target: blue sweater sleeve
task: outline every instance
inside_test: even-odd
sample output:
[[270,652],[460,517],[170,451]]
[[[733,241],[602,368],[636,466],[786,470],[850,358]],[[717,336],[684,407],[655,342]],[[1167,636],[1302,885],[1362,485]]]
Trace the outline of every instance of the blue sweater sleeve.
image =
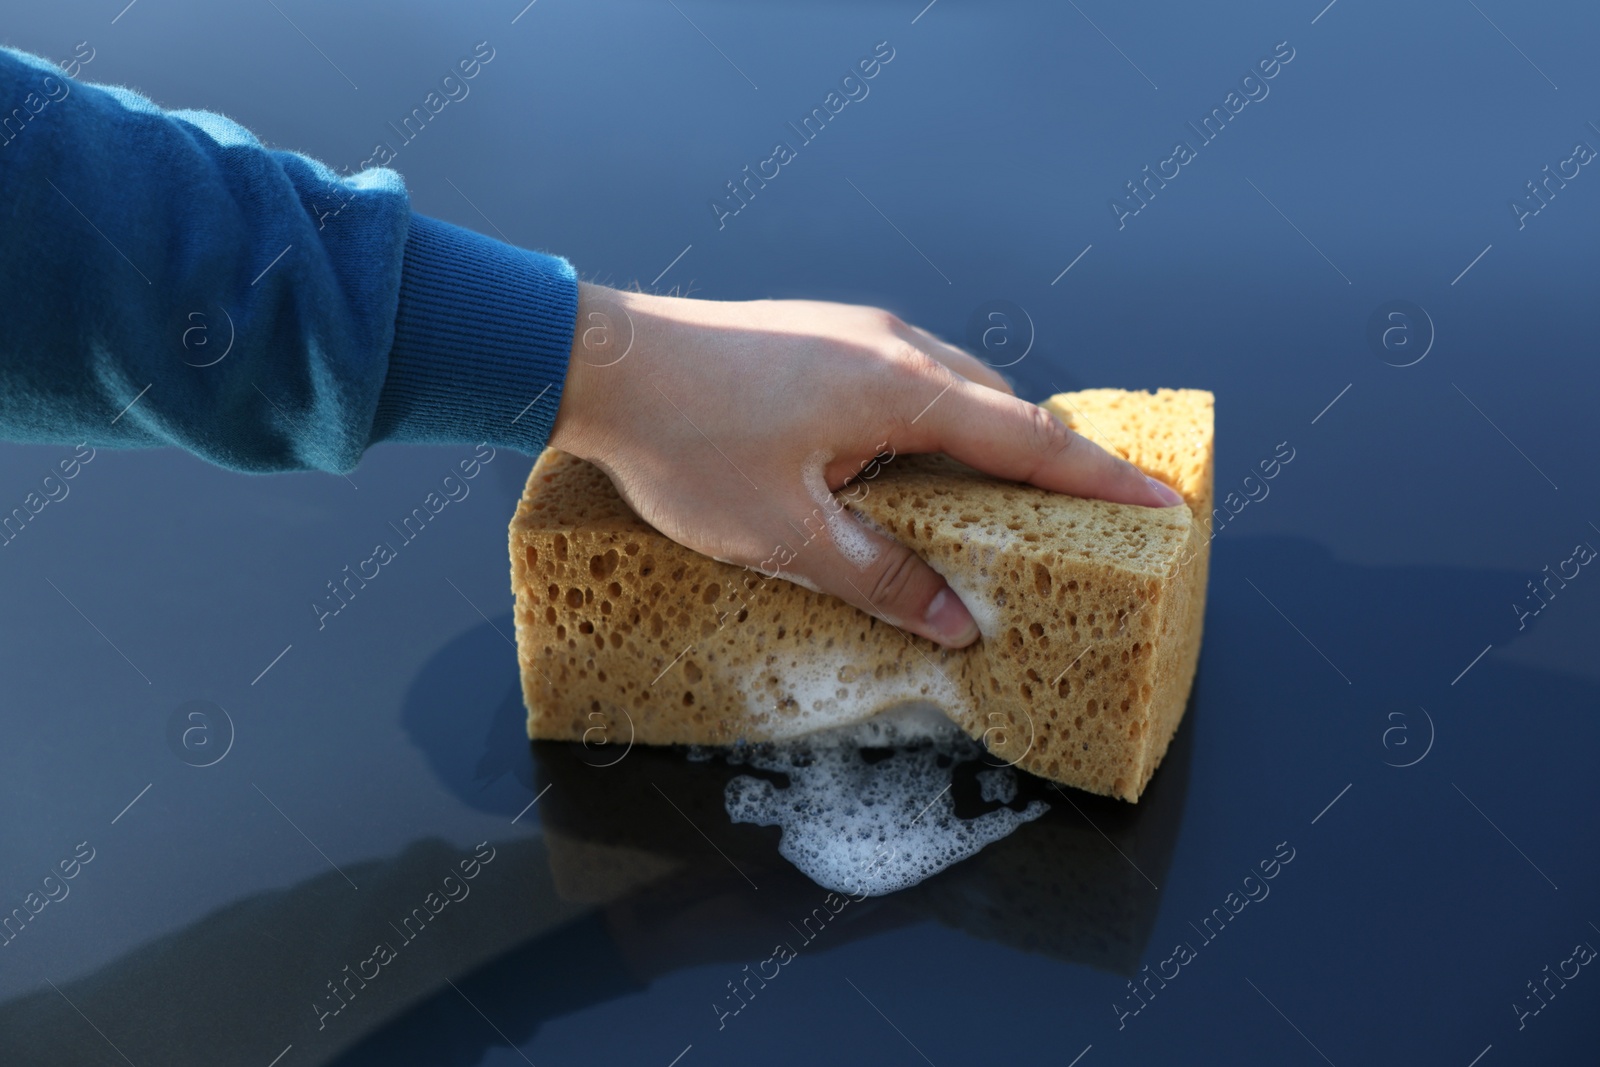
[[44,59],[0,48],[0,294],[0,438],[24,442],[88,443],[115,447],[180,446],[222,466],[241,471],[352,470],[366,447],[379,441],[489,443],[536,455],[548,439],[561,395],[576,313],[576,276],[565,259],[513,247],[412,212],[401,177],[381,167],[343,176],[304,155],[266,148],[248,131],[217,113],[163,110],[131,90],[79,83]]

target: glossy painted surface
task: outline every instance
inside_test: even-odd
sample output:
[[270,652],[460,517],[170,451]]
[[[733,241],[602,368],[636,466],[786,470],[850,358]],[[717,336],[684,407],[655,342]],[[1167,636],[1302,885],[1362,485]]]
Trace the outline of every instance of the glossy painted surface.
[[[776,855],[775,831],[729,824],[719,801],[726,770],[640,749],[525,744],[513,649],[504,530],[531,460],[505,452],[322,631],[308,605],[472,450],[378,447],[353,475],[235,476],[175,453],[100,453],[1,555],[0,912],[62,891],[0,949],[0,1058],[7,1062],[176,1064],[939,1063],[1593,1063],[1600,984],[1574,946],[1600,943],[1596,752],[1600,582],[1574,546],[1600,543],[1593,420],[1600,181],[1573,146],[1600,147],[1595,10],[1576,4],[1281,5],[931,4],[490,3],[471,6],[145,3],[10,10],[7,42],[60,58],[91,42],[87,79],[134,85],[166,105],[219,109],[276,143],[355,167],[479,40],[496,58],[395,160],[422,211],[570,256],[587,277],[718,297],[803,296],[880,303],[946,337],[978,344],[1004,310],[987,352],[1031,397],[1088,386],[1211,388],[1217,395],[1217,484],[1240,508],[1217,536],[1200,678],[1174,749],[1138,808],[1083,796],[917,889],[844,908],[809,942],[799,929],[824,896]],[[810,144],[788,130],[884,40],[894,56]],[[70,448],[0,446],[0,507],[20,501]],[[721,229],[709,200],[789,139],[796,156]],[[782,941],[797,953],[736,1015],[728,993]],[[337,1015],[327,984],[364,965],[380,940],[399,947]],[[1244,480],[1285,441],[1295,457],[1267,484]],[[1192,128],[1215,107],[1238,111],[1208,144]],[[1145,166],[1173,177],[1112,208]],[[1241,82],[1278,51],[1272,79]]]

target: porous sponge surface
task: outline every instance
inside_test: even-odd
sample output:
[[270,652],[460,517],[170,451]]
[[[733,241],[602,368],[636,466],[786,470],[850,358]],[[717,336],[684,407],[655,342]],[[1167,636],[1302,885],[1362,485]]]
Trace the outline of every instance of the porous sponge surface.
[[1200,518],[1211,514],[1213,396],[1196,390],[1091,390],[1053,397],[1042,405],[1078,431],[1179,489],[1187,508],[1151,509],[1068,496],[989,478],[942,456],[900,456],[885,464],[850,508],[922,554],[974,611],[983,639],[954,652],[886,625],[834,598],[694,553],[661,535],[633,513],[598,467],[549,449],[534,467],[509,532],[517,639],[530,737],[721,745],[743,740],[781,740],[866,719],[886,709],[917,701],[931,701],[1004,761],[1066,784],[1136,802],[1181,720],[1198,655],[1210,545]]

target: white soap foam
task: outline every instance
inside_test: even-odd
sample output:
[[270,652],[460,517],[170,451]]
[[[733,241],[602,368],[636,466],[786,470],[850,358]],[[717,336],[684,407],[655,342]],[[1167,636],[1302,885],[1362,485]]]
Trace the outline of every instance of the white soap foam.
[[820,733],[814,741],[816,745],[852,746],[858,748],[904,745],[927,741],[946,741],[962,733],[961,729],[937,704],[924,701],[913,701],[884,711],[859,722]]
[[822,590],[808,579],[793,572],[784,570],[780,571],[781,577],[814,593],[822,594]]
[[990,592],[996,583],[994,572],[1002,551],[1017,537],[1013,532],[1003,527],[980,526],[962,531],[961,539],[967,551],[966,569],[977,571],[970,580],[965,574],[942,574],[947,583],[969,610],[984,640],[994,640],[1000,632],[1000,610],[1005,603]]
[[[911,673],[896,673],[882,680],[856,662],[859,656],[842,647],[825,647],[797,648],[787,664],[776,664],[756,677],[743,679],[748,716],[772,740],[788,740],[857,723],[869,718],[871,709],[923,700],[959,713],[967,711],[967,702],[948,675],[918,660]],[[777,689],[761,683],[769,676],[778,678]]]
[[809,457],[802,470],[802,480],[808,492],[823,514],[832,540],[839,553],[854,566],[863,570],[879,556],[879,548],[833,495],[826,482],[824,475],[826,464],[833,458],[832,453],[820,449]]
[[980,794],[983,800],[990,803],[1011,804],[1017,794],[1015,774],[1002,773],[1010,768],[989,767],[977,773],[980,789]]
[[[785,789],[763,779],[743,775],[727,783],[724,802],[733,821],[782,827],[779,852],[821,886],[843,893],[885,894],[907,888],[971,855],[1048,811],[1048,805],[1035,799],[1020,812],[1004,805],[969,819],[956,815],[952,787],[957,766],[979,758],[985,750],[929,705],[912,705],[870,720],[788,743],[755,745],[739,750],[737,761],[790,778]],[[987,803],[1010,804],[1017,794],[1016,773],[1011,767],[990,767],[978,772],[980,794]],[[861,747],[880,748],[894,742],[891,754],[866,758]]]

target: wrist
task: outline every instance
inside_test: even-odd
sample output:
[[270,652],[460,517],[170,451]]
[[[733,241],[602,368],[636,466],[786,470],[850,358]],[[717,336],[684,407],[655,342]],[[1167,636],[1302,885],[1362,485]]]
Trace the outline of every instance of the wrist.
[[609,455],[636,425],[639,412],[648,412],[660,399],[647,384],[646,373],[674,379],[674,366],[736,322],[738,304],[667,296],[615,289],[579,282],[575,321],[562,397],[549,445],[607,468]]
[[561,404],[551,433],[550,446],[587,459],[597,459],[597,442],[604,437],[603,416],[608,392],[614,397],[618,366],[637,355],[635,319],[628,305],[628,298],[635,295],[579,281],[577,305]]

